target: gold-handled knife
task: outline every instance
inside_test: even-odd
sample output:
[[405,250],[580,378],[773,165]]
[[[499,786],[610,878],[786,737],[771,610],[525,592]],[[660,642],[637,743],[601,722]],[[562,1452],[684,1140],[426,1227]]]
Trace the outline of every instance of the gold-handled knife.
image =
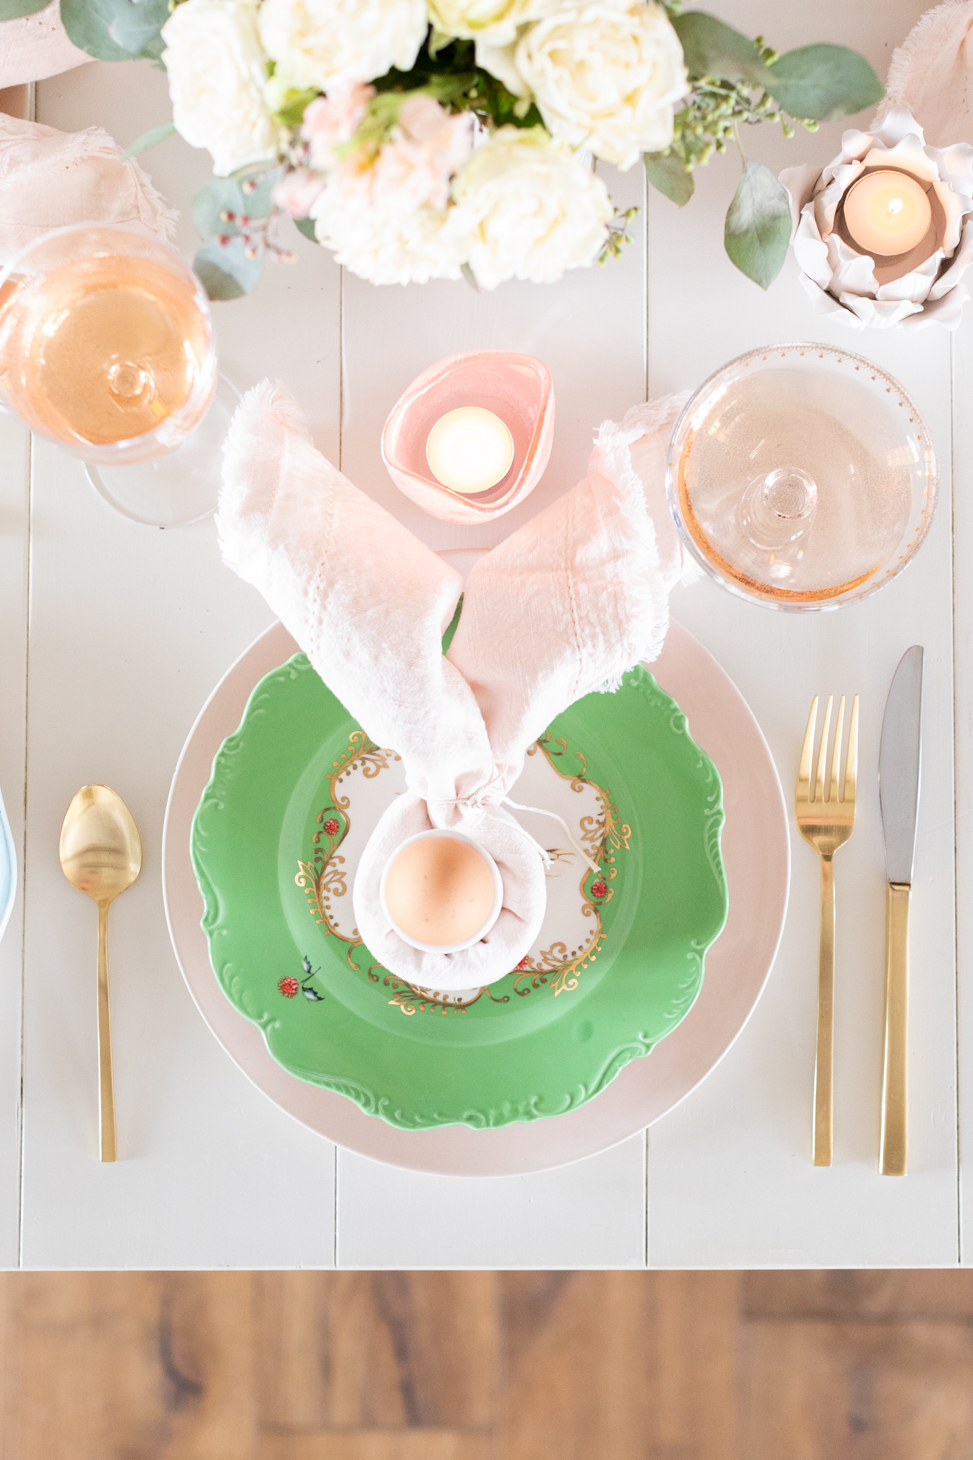
[[879,763],[880,800],[885,842],[887,879],[886,912],[886,969],[882,1107],[879,1172],[886,1175],[905,1175],[907,1167],[907,1057],[908,929],[920,779],[921,703],[924,648],[915,644],[906,651],[897,667],[887,699],[882,728]]

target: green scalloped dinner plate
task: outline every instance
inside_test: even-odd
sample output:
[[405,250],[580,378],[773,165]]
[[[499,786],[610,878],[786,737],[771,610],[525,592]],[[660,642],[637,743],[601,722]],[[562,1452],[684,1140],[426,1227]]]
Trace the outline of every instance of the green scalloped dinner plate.
[[558,963],[549,955],[531,958],[499,982],[457,1004],[413,989],[378,965],[355,936],[340,937],[329,917],[329,894],[342,877],[341,846],[350,825],[344,775],[350,767],[377,774],[386,762],[301,655],[297,655],[256,685],[239,728],[222,746],[195,816],[190,850],[206,909],[202,922],[216,975],[229,1001],[262,1029],[272,1056],[293,1075],[340,1093],[397,1128],[420,1129],[458,1122],[482,1128],[562,1114],[593,1098],[631,1059],[646,1055],[688,1012],[702,983],[704,954],[724,925],[728,900],[720,849],[722,788],[713,763],[690,738],[685,716],[644,667],[628,672],[618,692],[588,695],[557,718],[537,746],[560,776],[596,787],[602,810],[588,838],[602,874],[586,873],[579,889],[592,931],[585,947]]

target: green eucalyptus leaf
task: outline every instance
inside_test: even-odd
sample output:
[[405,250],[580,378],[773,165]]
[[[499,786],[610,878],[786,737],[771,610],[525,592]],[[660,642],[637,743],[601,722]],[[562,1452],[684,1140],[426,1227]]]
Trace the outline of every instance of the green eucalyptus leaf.
[[213,179],[194,195],[192,209],[194,223],[201,238],[208,239],[215,236],[239,232],[234,222],[221,216],[225,211],[238,215],[246,213],[244,196],[238,183],[230,179]]
[[274,211],[274,205],[272,195],[273,189],[284,173],[282,168],[262,166],[245,168],[231,175],[231,181],[240,187],[244,205],[242,211],[252,218],[260,218],[268,216]]
[[22,18],[34,14],[43,9],[49,4],[51,0],[0,0],[0,22],[12,19]]
[[176,132],[175,122],[169,121],[144,133],[123,152],[119,160],[124,161],[158,145]]
[[196,253],[192,266],[211,300],[229,300],[247,295],[256,285],[261,274],[263,249],[258,247],[255,258],[248,257],[242,239],[232,237],[226,245],[222,245],[215,239],[208,239]]
[[[214,178],[195,194],[192,205],[193,220],[201,237],[206,239],[225,234],[232,235],[240,231],[236,219],[243,216],[253,219],[266,217],[273,211],[272,190],[280,175],[280,168],[254,174],[243,172],[231,178]],[[250,182],[257,184],[252,191],[245,191],[243,184]],[[223,213],[234,214],[233,219],[223,218]]]
[[680,207],[684,206],[692,196],[694,191],[694,181],[692,172],[686,169],[678,156],[670,152],[645,153],[643,157],[648,183]]
[[168,0],[61,0],[61,18],[69,39],[82,50],[98,59],[107,61],[130,60],[136,57],[159,58],[165,46],[159,31],[169,16]]
[[768,288],[782,268],[789,244],[792,224],[788,193],[768,167],[748,161],[726,217],[724,239],[726,252],[738,269],[763,288]]
[[863,57],[848,48],[827,44],[814,44],[786,52],[769,69],[769,78],[764,87],[786,112],[797,118],[822,121],[831,120],[859,111],[876,104],[884,94],[884,88],[872,67]]
[[691,78],[711,76],[749,83],[753,86],[766,87],[770,70],[761,60],[759,51],[753,41],[716,18],[702,11],[691,11],[675,18],[672,22],[682,44],[686,66]]
[[294,219],[295,226],[301,234],[314,243],[318,242],[315,231],[315,220],[309,217],[299,219]]

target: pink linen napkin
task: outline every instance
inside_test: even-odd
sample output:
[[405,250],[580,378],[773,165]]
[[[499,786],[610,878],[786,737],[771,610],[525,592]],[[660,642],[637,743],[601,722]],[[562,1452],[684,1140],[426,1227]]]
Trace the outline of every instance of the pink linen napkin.
[[50,229],[69,224],[91,222],[129,224],[163,239],[172,235],[177,215],[168,207],[136,160],[120,161],[122,148],[101,128],[92,127],[78,133],[65,133],[50,127],[0,114],[0,267],[36,238]]
[[0,22],[0,90],[53,76],[91,60],[91,56],[74,46],[68,38],[61,21],[59,0],[53,0],[52,4],[33,15]]
[[973,144],[973,0],[947,0],[943,5],[924,13],[901,46],[894,51],[889,67],[886,97],[878,110],[873,128],[895,107],[905,107],[921,125],[927,145],[943,148],[959,143]]
[[[243,398],[227,439],[218,524],[224,561],[262,592],[336,696],[376,743],[401,754],[409,788],[384,813],[362,855],[352,895],[359,930],[370,952],[392,971],[415,985],[447,991],[479,987],[507,974],[529,950],[543,919],[546,897],[543,852],[503,806],[522,768],[527,749],[559,712],[590,691],[615,687],[626,668],[658,654],[666,631],[669,589],[687,567],[661,493],[665,445],[680,402],[655,402],[599,429],[586,479],[478,562],[467,580],[461,619],[447,656],[440,641],[464,590],[460,576],[336,470],[311,444],[293,400],[282,387],[265,382]],[[477,839],[497,861],[504,887],[503,909],[491,932],[471,948],[456,954],[425,954],[402,941],[380,909],[379,884],[386,863],[405,838],[432,827],[457,827]]]

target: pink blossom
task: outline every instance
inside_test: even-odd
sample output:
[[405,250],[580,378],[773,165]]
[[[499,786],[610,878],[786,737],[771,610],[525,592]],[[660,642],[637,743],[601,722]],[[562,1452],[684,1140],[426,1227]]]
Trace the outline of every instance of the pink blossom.
[[333,84],[328,95],[319,97],[305,109],[301,130],[301,138],[309,143],[310,160],[313,167],[325,170],[335,165],[334,147],[351,140],[365,114],[369,100],[375,93],[373,87],[359,82]]
[[403,102],[390,140],[383,147],[374,168],[373,185],[376,197],[388,199],[394,194],[404,206],[418,207],[425,203],[442,211],[448,204],[451,179],[469,155],[473,142],[474,118],[469,114],[451,115],[429,96],[412,96]]
[[308,216],[324,185],[324,178],[306,168],[300,168],[286,174],[274,187],[272,194],[274,203],[295,218],[304,218]]

